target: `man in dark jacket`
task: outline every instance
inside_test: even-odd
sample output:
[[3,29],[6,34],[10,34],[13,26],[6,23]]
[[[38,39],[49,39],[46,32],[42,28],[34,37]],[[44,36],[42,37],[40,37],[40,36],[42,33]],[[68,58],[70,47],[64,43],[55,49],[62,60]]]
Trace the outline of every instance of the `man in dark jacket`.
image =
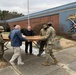
[[10,64],[15,65],[14,61],[16,60],[14,59],[18,59],[17,65],[18,64],[19,65],[23,65],[24,63],[22,61],[21,55],[21,51],[20,46],[22,45],[22,41],[29,41],[25,38],[23,38],[20,31],[21,27],[18,25],[17,24],[13,30],[11,30],[11,31],[9,35],[10,36],[8,36],[11,41],[11,46],[13,47],[14,53],[10,61],[9,60]]
[[[32,31],[30,26],[28,26],[26,30],[23,31],[23,35],[28,36],[33,36],[34,34],[34,32]],[[28,45],[30,45],[30,49],[29,50],[30,54],[32,54],[32,41],[28,41],[30,42],[25,42],[25,52],[27,55],[28,51]]]

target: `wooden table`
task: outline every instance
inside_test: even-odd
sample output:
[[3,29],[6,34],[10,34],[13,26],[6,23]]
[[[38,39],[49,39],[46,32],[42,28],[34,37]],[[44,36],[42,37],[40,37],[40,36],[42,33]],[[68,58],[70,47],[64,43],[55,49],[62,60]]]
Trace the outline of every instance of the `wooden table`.
[[37,41],[41,39],[41,36],[28,36],[24,37],[26,38],[30,41]]
[[[30,41],[36,41],[40,40],[41,36],[37,35],[39,36],[27,36],[23,37],[26,38]],[[5,34],[2,35],[4,40],[6,41],[10,41],[8,37],[8,33],[7,35]]]
[[[39,47],[34,41],[36,41],[40,40],[41,36],[37,35],[39,36],[26,36],[24,37],[23,35],[23,37],[28,39],[29,41],[33,41],[34,44],[39,48]],[[6,49],[8,49],[7,45],[10,40],[8,37],[8,34],[2,34],[3,38],[5,41],[5,45]]]

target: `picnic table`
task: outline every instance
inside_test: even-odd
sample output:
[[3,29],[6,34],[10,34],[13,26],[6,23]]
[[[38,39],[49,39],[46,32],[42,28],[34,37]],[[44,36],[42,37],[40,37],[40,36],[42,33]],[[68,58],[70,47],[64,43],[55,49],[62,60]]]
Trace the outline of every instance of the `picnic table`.
[[[41,36],[37,35],[35,36],[23,36],[23,37],[28,39],[29,41],[33,41],[34,44],[39,48],[39,47],[34,41],[37,41],[41,39]],[[4,45],[6,48],[7,50],[8,48],[7,46],[8,42],[10,42],[10,39],[8,38],[8,34],[2,34],[3,38],[5,41],[5,45]]]
[[[40,40],[41,36],[37,35],[35,36],[27,36],[23,37],[26,38],[30,41],[36,41]],[[8,39],[8,34],[2,34],[4,40],[6,41],[10,41],[9,37]]]

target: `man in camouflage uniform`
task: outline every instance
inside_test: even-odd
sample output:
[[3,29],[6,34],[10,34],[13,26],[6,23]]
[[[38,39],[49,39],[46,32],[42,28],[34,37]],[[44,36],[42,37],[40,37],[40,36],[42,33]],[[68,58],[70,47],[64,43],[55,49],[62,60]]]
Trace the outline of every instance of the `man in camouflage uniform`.
[[45,49],[46,59],[42,64],[42,65],[47,66],[51,65],[50,64],[50,55],[54,60],[54,64],[57,64],[58,62],[58,61],[54,56],[52,51],[53,47],[53,42],[54,38],[56,35],[55,29],[53,28],[51,23],[48,23],[48,28],[45,36],[42,37],[41,40],[45,40],[46,39],[47,40],[46,44],[47,44]]
[[4,58],[3,57],[4,51],[4,41],[1,33],[5,30],[4,29],[1,25],[0,27],[0,59]]
[[[36,56],[40,56],[43,52],[44,50],[44,46],[46,45],[46,40],[39,41],[40,43],[39,54]],[[44,24],[42,29],[40,30],[40,34],[41,36],[45,36],[47,31],[47,26],[48,25]]]

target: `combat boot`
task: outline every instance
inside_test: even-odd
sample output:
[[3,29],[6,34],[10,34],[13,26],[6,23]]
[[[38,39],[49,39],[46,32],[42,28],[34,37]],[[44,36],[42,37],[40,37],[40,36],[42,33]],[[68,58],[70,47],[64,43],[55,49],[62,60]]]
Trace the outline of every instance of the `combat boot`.
[[55,57],[54,59],[54,64],[55,66],[58,62],[58,61]]
[[45,66],[50,66],[50,62],[48,61],[46,61],[41,64]]

